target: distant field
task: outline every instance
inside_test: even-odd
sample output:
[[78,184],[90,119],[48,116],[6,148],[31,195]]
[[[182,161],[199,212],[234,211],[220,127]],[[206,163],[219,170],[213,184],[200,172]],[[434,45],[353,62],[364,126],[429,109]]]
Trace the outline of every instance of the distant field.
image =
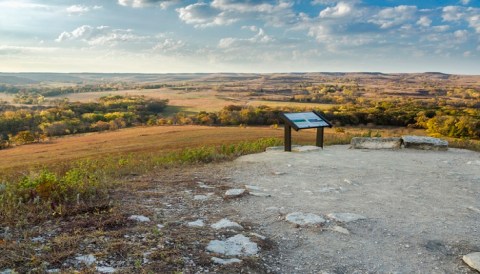
[[210,90],[202,91],[195,91],[189,92],[164,88],[160,89],[128,90],[117,91],[95,92],[69,94],[62,96],[52,97],[55,98],[67,98],[71,101],[88,102],[94,101],[101,97],[109,95],[142,95],[148,97],[159,99],[168,99],[170,108],[166,111],[170,113],[181,111],[197,113],[201,111],[218,111],[226,105],[238,103],[238,102],[218,96],[218,92]]
[[323,110],[325,110],[338,105],[334,104],[328,104],[312,103],[308,103],[294,102],[270,101],[254,100],[248,102],[248,105],[257,106],[264,105],[272,107],[282,107],[284,106],[306,108],[319,108]]
[[11,94],[0,92],[0,101],[6,101],[10,103],[11,103],[14,97],[12,94]]
[[[93,158],[97,159],[131,153],[135,154],[162,153],[178,150],[183,148],[226,144],[269,137],[283,138],[283,128],[276,129],[268,127],[249,127],[245,128],[235,127],[180,126],[161,126],[159,127],[147,127],[129,128],[111,132],[93,133],[57,138],[45,143],[25,145],[4,150],[0,150],[0,173],[10,170],[24,171],[28,166],[51,165],[86,158]],[[306,130],[293,133],[293,143],[314,143],[315,135],[315,130]],[[391,129],[378,129],[383,136],[406,134],[407,131],[416,134],[422,134],[423,130]],[[326,128],[326,141],[335,142],[335,139],[342,139],[346,134],[336,132],[332,129]],[[365,133],[369,129],[349,128],[345,130],[351,134]],[[378,130],[373,128],[373,134]]]
[[212,112],[221,110],[224,106],[232,104],[239,105],[245,105],[257,106],[264,105],[272,107],[279,107],[286,106],[315,108],[328,109],[336,104],[327,104],[274,101],[251,100],[238,94],[234,97],[228,92],[218,92],[213,90],[197,91],[189,91],[174,90],[166,88],[161,89],[135,90],[109,91],[103,92],[95,92],[68,94],[64,96],[58,96],[55,98],[67,98],[71,101],[88,102],[94,101],[103,96],[112,95],[142,95],[148,97],[159,99],[168,99],[169,102],[167,110],[167,114],[175,113],[180,111],[196,113],[203,111]]

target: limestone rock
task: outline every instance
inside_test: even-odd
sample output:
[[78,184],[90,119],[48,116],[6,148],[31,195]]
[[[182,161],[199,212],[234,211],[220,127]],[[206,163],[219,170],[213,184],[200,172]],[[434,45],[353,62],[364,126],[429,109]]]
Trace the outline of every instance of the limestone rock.
[[98,271],[100,273],[112,273],[116,272],[115,268],[111,267],[103,266],[98,266],[97,268],[96,266],[96,271]]
[[85,265],[89,266],[95,263],[96,263],[96,259],[94,255],[90,254],[88,255],[83,255],[75,257],[76,260],[80,262],[85,264]]
[[285,218],[288,222],[302,226],[314,225],[321,224],[325,223],[325,219],[315,214],[311,213],[293,212],[294,213],[287,214]]
[[425,150],[447,150],[448,148],[448,142],[444,140],[436,138],[423,136],[402,136],[403,143],[405,148],[409,148]]
[[351,141],[351,148],[356,149],[400,149],[401,147],[402,142],[401,138],[393,137],[389,138],[365,137],[354,137]]
[[241,260],[236,258],[226,259],[219,258],[215,257],[211,257],[212,261],[217,264],[226,265],[234,263],[240,263],[243,261]]
[[463,261],[472,268],[480,272],[480,252],[474,252],[476,253],[472,253],[463,256]]
[[203,227],[205,225],[203,220],[200,219],[195,221],[189,222],[188,221],[187,226],[192,227]]
[[255,255],[259,252],[259,248],[255,242],[250,241],[250,238],[244,236],[240,234],[234,236],[227,239],[223,241],[217,240],[211,240],[206,249],[211,252],[222,254],[229,256],[251,256]]
[[225,196],[228,197],[233,198],[242,196],[245,193],[245,189],[230,189],[225,192]]
[[330,218],[335,220],[339,222],[346,223],[355,221],[360,220],[366,219],[366,217],[364,216],[352,213],[331,213],[327,215]]
[[141,215],[132,215],[127,219],[139,222],[150,222],[150,219],[148,217]]
[[200,201],[204,201],[208,199],[208,196],[206,195],[194,195],[194,196],[193,200]]
[[231,228],[232,229],[238,229],[242,230],[243,228],[242,226],[235,222],[228,220],[230,219],[225,218],[211,225],[211,227],[218,230],[219,229]]

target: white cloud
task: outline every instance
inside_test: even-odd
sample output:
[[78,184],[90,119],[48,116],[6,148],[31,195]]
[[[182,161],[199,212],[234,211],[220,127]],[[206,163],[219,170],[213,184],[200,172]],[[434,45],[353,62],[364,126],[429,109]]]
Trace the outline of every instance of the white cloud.
[[138,42],[147,39],[147,37],[134,34],[132,30],[128,29],[111,29],[110,27],[106,26],[93,27],[88,25],[84,25],[77,28],[71,32],[62,32],[55,41],[57,42],[74,41],[81,41],[86,43],[91,46],[101,46],[105,45],[109,46],[113,46],[119,43],[132,42]]
[[468,31],[466,30],[458,30],[454,32],[454,35],[456,39],[461,40],[463,41],[467,39],[468,35]]
[[457,21],[461,19],[462,19],[463,15],[464,15],[462,11],[461,13],[461,7],[455,6],[447,6],[442,9],[443,12],[442,17],[444,21]]
[[468,22],[470,27],[474,28],[476,32],[480,34],[480,9],[472,9],[474,12],[472,14],[467,17],[467,22]]
[[0,55],[22,54],[32,54],[49,53],[57,51],[60,48],[52,47],[38,47],[20,46],[0,45]]
[[104,7],[96,5],[89,7],[90,6],[78,5],[73,5],[66,8],[67,13],[68,13],[71,15],[81,15],[88,12],[92,10],[96,10],[101,9]]
[[353,4],[361,2],[361,0],[314,0],[310,2],[312,6],[313,5],[332,5],[336,4],[340,2],[348,3],[352,3]]
[[153,48],[154,51],[158,51],[163,53],[167,53],[178,52],[186,47],[186,43],[185,42],[181,40],[177,40],[170,38],[165,38],[164,40],[156,44]]
[[218,25],[229,25],[238,20],[233,17],[227,15],[223,12],[217,10],[209,5],[205,3],[194,3],[196,4],[189,5],[185,7],[176,9],[179,15],[179,18],[186,23],[195,25],[195,27],[206,27]]
[[178,1],[176,0],[118,0],[118,4],[122,5],[123,6],[130,6],[136,8],[140,8],[150,6],[154,6],[156,5],[164,9],[176,3]]
[[332,7],[328,7],[320,12],[320,17],[323,18],[337,18],[347,16],[352,12],[352,5],[345,2],[338,2],[336,6]]
[[256,35],[250,38],[245,39],[239,38],[234,38],[230,37],[221,39],[219,42],[218,47],[224,49],[236,47],[243,47],[251,45],[267,44],[276,40],[272,37],[266,34],[262,28],[258,28],[251,25],[250,30],[254,31],[258,31]]
[[402,24],[415,18],[415,15],[417,11],[417,6],[410,6],[402,5],[395,7],[387,8],[383,9],[370,20],[370,22],[374,23],[380,26],[380,28],[385,29]]
[[429,27],[431,25],[432,21],[431,19],[426,16],[422,16],[417,22],[416,24],[424,27]]
[[444,21],[451,22],[464,21],[468,23],[469,27],[473,28],[478,33],[480,33],[480,8],[453,6],[447,6],[442,9],[443,13],[442,12],[442,17]]
[[207,27],[214,26],[229,25],[235,22],[243,20],[256,20],[260,19],[268,25],[279,27],[290,23],[295,20],[295,14],[292,10],[293,2],[283,0],[275,1],[262,0],[258,1],[221,0],[214,0],[210,3],[200,2],[176,9],[181,20],[188,24],[192,24],[196,27]]
[[450,28],[450,26],[448,25],[438,25],[440,26],[436,26],[432,27],[435,32],[444,32],[449,30]]
[[12,1],[6,0],[8,1],[1,1],[0,4],[0,8],[20,9],[50,9],[50,6],[42,4],[40,4],[29,1],[18,0]]
[[464,5],[468,5],[470,2],[470,0],[460,0],[460,3]]

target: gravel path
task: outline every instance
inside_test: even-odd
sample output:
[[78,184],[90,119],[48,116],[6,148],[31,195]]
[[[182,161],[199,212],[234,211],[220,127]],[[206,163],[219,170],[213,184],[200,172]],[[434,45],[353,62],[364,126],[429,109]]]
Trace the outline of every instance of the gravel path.
[[[281,151],[270,151],[259,154],[243,156],[231,164],[231,180],[237,188],[248,186],[249,191],[257,196],[249,195],[231,202],[229,206],[240,212],[240,218],[257,223],[259,232],[269,237],[277,246],[275,253],[265,254],[264,260],[269,270],[279,273],[476,273],[461,261],[462,255],[480,251],[480,153],[456,149],[445,151],[426,151],[406,149],[396,151],[384,150],[352,150],[345,146],[330,146],[322,150],[288,153]],[[324,224],[309,226],[294,225],[285,221],[285,215],[293,212],[314,213],[327,220]],[[348,222],[335,220],[330,213],[355,213],[366,218]]]

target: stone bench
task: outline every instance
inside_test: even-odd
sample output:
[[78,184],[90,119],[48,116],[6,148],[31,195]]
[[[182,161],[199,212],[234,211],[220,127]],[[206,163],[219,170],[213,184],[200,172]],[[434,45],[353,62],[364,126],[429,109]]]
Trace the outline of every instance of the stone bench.
[[448,142],[444,140],[436,138],[423,136],[402,136],[403,144],[405,148],[419,149],[424,150],[447,150],[448,148]]
[[402,142],[401,138],[397,137],[386,138],[376,137],[354,137],[351,141],[351,148],[356,149],[400,149],[401,147]]
[[448,150],[448,142],[444,140],[436,138],[423,136],[402,136],[401,138],[397,137],[382,138],[380,137],[356,137],[352,138],[351,143],[351,148],[356,149],[399,149],[403,146],[405,148],[417,149],[424,150]]

